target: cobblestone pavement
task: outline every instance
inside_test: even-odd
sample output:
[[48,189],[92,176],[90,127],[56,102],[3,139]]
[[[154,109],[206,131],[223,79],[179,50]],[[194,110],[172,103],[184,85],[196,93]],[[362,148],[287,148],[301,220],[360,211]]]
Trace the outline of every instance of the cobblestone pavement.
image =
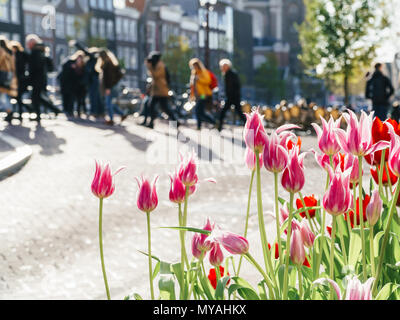
[[[217,132],[206,130],[201,132],[185,127],[180,129],[179,144],[166,123],[158,122],[154,131],[137,125],[132,118],[122,125],[112,128],[85,120],[71,121],[62,119],[44,120],[41,128],[28,121],[21,126],[17,125],[0,128],[31,146],[35,150],[32,158],[17,174],[0,182],[0,193],[2,197],[2,209],[0,213],[0,299],[104,299],[105,295],[99,257],[98,238],[98,199],[91,194],[90,187],[94,172],[94,159],[109,161],[114,170],[123,165],[128,167],[116,176],[116,191],[112,197],[105,200],[103,224],[105,261],[112,298],[121,299],[127,294],[136,292],[148,299],[147,258],[137,251],[147,251],[145,217],[136,207],[137,184],[133,178],[143,173],[148,176],[161,175],[158,184],[159,206],[152,215],[153,237],[153,254],[168,261],[178,260],[179,238],[176,231],[157,227],[177,225],[177,208],[168,201],[169,183],[168,173],[173,171],[176,165],[167,161],[168,157],[176,160],[176,151],[201,147],[199,171],[200,180],[210,177],[217,179],[217,184],[202,182],[196,194],[190,199],[188,225],[202,227],[207,216],[211,216],[221,226],[239,233],[243,231],[248,192],[249,174],[242,161],[244,153],[241,141],[241,131],[224,131],[221,138]],[[315,193],[321,197],[326,175],[319,169],[310,154],[305,162],[307,181],[303,194]],[[273,210],[273,190],[272,175],[263,170],[262,174],[264,203],[269,239],[273,239],[274,218],[269,215]],[[259,236],[256,220],[255,192],[253,195],[249,237],[252,253],[260,258]],[[316,148],[315,137],[305,136],[303,140],[304,149]],[[252,276],[254,272],[249,265],[244,265],[242,273]],[[231,154],[236,154],[236,161],[225,161]],[[221,148],[225,150],[226,155],[221,157]],[[232,136],[237,138],[232,145]],[[213,162],[208,162],[211,154]],[[282,196],[288,196],[281,190]]]

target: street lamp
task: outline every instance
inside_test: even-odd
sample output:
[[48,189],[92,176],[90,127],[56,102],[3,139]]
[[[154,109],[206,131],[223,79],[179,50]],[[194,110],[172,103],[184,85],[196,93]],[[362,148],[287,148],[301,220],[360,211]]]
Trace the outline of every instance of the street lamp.
[[213,6],[215,6],[217,2],[217,0],[200,0],[200,5],[201,7],[205,7],[206,11],[206,18],[205,27],[206,31],[205,40],[205,60],[204,60],[206,68],[209,68],[210,58],[210,50],[209,37],[210,33],[209,20],[209,12],[213,10]]

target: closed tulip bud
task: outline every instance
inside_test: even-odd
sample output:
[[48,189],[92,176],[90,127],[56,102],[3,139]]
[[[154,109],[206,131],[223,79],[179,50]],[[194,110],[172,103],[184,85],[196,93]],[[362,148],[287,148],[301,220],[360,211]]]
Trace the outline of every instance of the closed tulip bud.
[[388,164],[391,171],[398,177],[400,177],[400,137],[396,134],[392,125],[388,123],[389,131],[391,138],[389,156]]
[[352,197],[350,189],[350,177],[351,169],[349,169],[344,172],[341,171],[339,166],[334,174],[332,170],[330,172],[331,176],[331,180],[328,189],[325,194],[323,198],[323,206],[328,213],[335,216],[341,215],[349,209],[352,203]]
[[303,187],[305,183],[304,168],[303,166],[304,152],[300,157],[298,153],[299,151],[297,146],[290,151],[288,163],[286,168],[283,172],[281,182],[285,190],[291,193],[296,193],[300,191]]
[[222,251],[218,242],[213,242],[212,245],[212,247],[209,254],[209,263],[215,267],[217,267],[221,265],[224,259],[224,256]]
[[[204,253],[208,251],[212,248],[212,243],[210,240],[208,235],[200,233],[195,233],[195,234],[192,239],[192,255],[198,259],[200,258],[202,253]],[[210,231],[214,230],[214,224],[212,224],[209,218],[208,218],[203,230]]]
[[311,248],[313,245],[315,238],[315,236],[310,229],[308,223],[305,219],[303,219],[300,224],[300,231],[303,238],[304,244],[306,247]]
[[354,156],[351,154],[346,154],[343,161],[343,171],[348,170],[346,169],[351,169],[350,178],[350,182],[355,185],[359,182],[359,163],[358,158]]
[[290,244],[290,257],[293,263],[298,265],[302,265],[305,259],[305,251],[304,247],[303,240],[300,230],[296,229],[294,229],[292,233],[292,238]]
[[266,134],[265,129],[263,123],[263,116],[261,116],[258,109],[251,113],[251,115],[245,114],[247,119],[244,130],[244,140],[248,148],[250,148],[254,153],[259,152],[257,153],[262,153],[264,149],[266,141]]
[[237,255],[242,255],[247,253],[249,249],[249,244],[246,238],[228,231],[217,230],[213,236],[226,250],[232,254]]
[[171,186],[169,194],[169,198],[171,202],[177,203],[179,204],[184,202],[185,198],[186,187],[185,186],[180,179],[177,173],[176,173],[172,176],[170,176],[171,182]]
[[352,277],[352,279],[349,275],[347,278],[348,281],[346,289],[346,294],[344,300],[372,300],[372,293],[371,286],[374,281],[374,278],[370,278],[363,284],[361,283],[359,279],[355,276]]
[[366,217],[370,226],[374,226],[376,224],[380,217],[382,209],[383,203],[380,197],[379,192],[378,190],[374,190],[371,199],[366,209]]
[[288,161],[288,151],[285,147],[281,145],[277,134],[273,131],[270,136],[266,141],[266,144],[263,155],[264,161],[264,165],[267,170],[271,172],[278,173],[283,171],[287,165]]
[[112,175],[109,163],[104,166],[100,164],[96,161],[95,175],[91,185],[91,189],[93,194],[97,197],[101,199],[106,198],[110,196],[114,193],[115,187],[113,177],[121,171],[125,167],[122,167],[113,174]]
[[137,205],[139,209],[140,210],[147,213],[151,212],[157,207],[158,203],[158,199],[156,189],[156,183],[158,179],[158,175],[154,180],[152,186],[149,181],[142,176],[140,182],[140,180],[136,178],[139,188],[137,195]]
[[[256,170],[256,158],[255,154],[250,148],[246,148],[245,157],[245,161],[248,168],[252,171]],[[259,154],[260,169],[263,165],[263,155],[261,154]]]

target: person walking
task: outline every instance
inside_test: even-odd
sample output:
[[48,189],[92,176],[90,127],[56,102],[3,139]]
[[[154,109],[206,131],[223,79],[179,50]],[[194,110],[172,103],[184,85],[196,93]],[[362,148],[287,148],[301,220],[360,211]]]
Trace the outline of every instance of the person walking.
[[19,115],[19,119],[22,123],[22,114],[24,109],[31,113],[31,108],[27,105],[23,103],[23,94],[27,91],[28,83],[27,69],[29,56],[25,51],[22,45],[17,41],[11,41],[10,43],[15,59],[15,70],[18,86],[17,97],[18,111]]
[[373,111],[375,111],[375,115],[382,121],[386,121],[389,107],[389,100],[390,96],[394,93],[394,89],[389,78],[384,75],[382,71],[383,66],[380,62],[375,65],[375,70],[371,78],[367,81],[366,88],[366,98],[372,100],[373,107]]
[[105,99],[105,104],[107,108],[109,119],[106,124],[110,125],[114,125],[113,117],[115,113],[121,116],[121,123],[127,118],[127,114],[121,110],[118,106],[112,103],[113,94],[114,94],[115,87],[122,78],[123,74],[118,61],[114,54],[110,51],[106,49],[102,49],[100,52],[98,62],[96,66],[96,70],[100,73],[101,90]]
[[48,51],[39,37],[35,34],[31,34],[26,37],[26,46],[30,51],[28,63],[29,77],[29,83],[32,87],[32,92],[31,96],[32,102],[32,106],[37,115],[36,120],[40,126],[41,111],[40,109],[41,105],[48,109],[52,110],[57,116],[60,111],[56,108],[46,95],[47,79],[47,74],[51,69],[51,60],[48,55]]
[[215,120],[212,116],[208,115],[205,111],[206,106],[208,101],[212,100],[212,88],[211,90],[212,80],[209,70],[206,69],[202,62],[199,59],[195,58],[189,61],[189,67],[192,69],[191,74],[190,82],[191,88],[191,99],[196,101],[195,109],[197,121],[197,129],[201,131],[201,126],[203,121],[205,121],[214,125],[215,125]]
[[15,59],[12,51],[9,45],[9,41],[3,36],[0,36],[0,96],[1,106],[7,113],[5,120],[10,123],[12,119],[13,115],[13,111],[10,99],[17,96],[17,80],[15,72]]
[[104,108],[100,92],[100,76],[99,72],[95,68],[97,63],[99,52],[99,48],[93,47],[88,49],[85,53],[89,58],[86,64],[86,75],[88,90],[89,92],[90,110],[91,115],[97,118],[104,114]]
[[221,71],[224,76],[225,84],[225,94],[226,98],[224,107],[221,111],[219,121],[218,130],[222,131],[224,119],[227,111],[233,106],[234,106],[236,112],[244,125],[246,122],[246,118],[241,109],[241,86],[240,79],[237,73],[232,68],[232,64],[230,60],[226,59],[222,59],[219,64]]
[[156,105],[160,105],[161,109],[168,115],[169,119],[173,121],[177,121],[177,125],[179,128],[180,124],[177,118],[169,107],[168,103],[169,97],[169,75],[166,67],[164,63],[161,59],[161,53],[156,51],[152,51],[146,59],[146,64],[148,71],[149,75],[152,79],[150,86],[150,93],[151,99],[149,107],[149,110],[151,118],[149,125],[146,126],[153,129],[154,125],[154,121],[157,117]]

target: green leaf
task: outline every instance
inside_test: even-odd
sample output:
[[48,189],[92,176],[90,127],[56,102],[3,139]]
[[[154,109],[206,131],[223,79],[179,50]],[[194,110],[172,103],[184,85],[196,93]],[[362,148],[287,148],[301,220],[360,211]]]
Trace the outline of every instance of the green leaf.
[[258,296],[256,291],[247,281],[242,278],[238,277],[232,277],[232,280],[236,283],[232,285],[231,284],[228,291],[230,296],[234,292],[232,291],[237,291],[238,293],[243,299],[248,300],[260,300],[259,296]]
[[170,229],[182,231],[187,231],[209,235],[211,234],[211,231],[196,228],[188,227],[175,227],[171,226],[173,227],[159,227],[162,229]]
[[160,264],[160,275],[158,283],[160,294],[160,298],[163,300],[174,300],[176,299],[175,292],[175,286],[174,275],[172,271],[171,264],[166,262],[161,261]]
[[261,300],[267,300],[267,295],[265,287],[265,280],[262,280],[262,281],[258,283],[259,297],[260,295]]
[[286,201],[286,200],[280,197],[278,197],[278,201],[282,204],[280,205],[284,205]]
[[348,256],[349,260],[349,265],[353,266],[354,268],[355,269],[361,253],[362,248],[362,244],[360,235],[359,234],[360,230],[358,229],[353,229],[351,234],[350,237],[350,248]]
[[226,276],[224,277],[218,281],[217,286],[215,293],[215,296],[216,300],[223,300],[224,295],[224,291],[226,287],[227,283],[230,279],[230,277],[228,276]]
[[161,265],[160,261],[158,261],[155,267],[152,275],[152,279],[154,280],[158,274],[160,270],[160,263]]
[[391,295],[400,288],[400,285],[392,283],[387,283],[379,292],[376,297],[375,300],[388,300]]
[[200,283],[203,290],[203,291],[207,297],[208,300],[215,300],[214,293],[213,295],[214,290],[211,285],[209,279],[204,277],[205,276],[200,276]]
[[[153,255],[152,254],[152,259],[153,259],[159,262],[161,261],[159,258]],[[148,253],[138,250],[138,252],[142,253],[143,255],[148,256]]]
[[133,295],[129,295],[124,298],[124,300],[133,300],[131,299],[138,300],[143,300],[143,299],[139,294],[135,293],[131,294]]

